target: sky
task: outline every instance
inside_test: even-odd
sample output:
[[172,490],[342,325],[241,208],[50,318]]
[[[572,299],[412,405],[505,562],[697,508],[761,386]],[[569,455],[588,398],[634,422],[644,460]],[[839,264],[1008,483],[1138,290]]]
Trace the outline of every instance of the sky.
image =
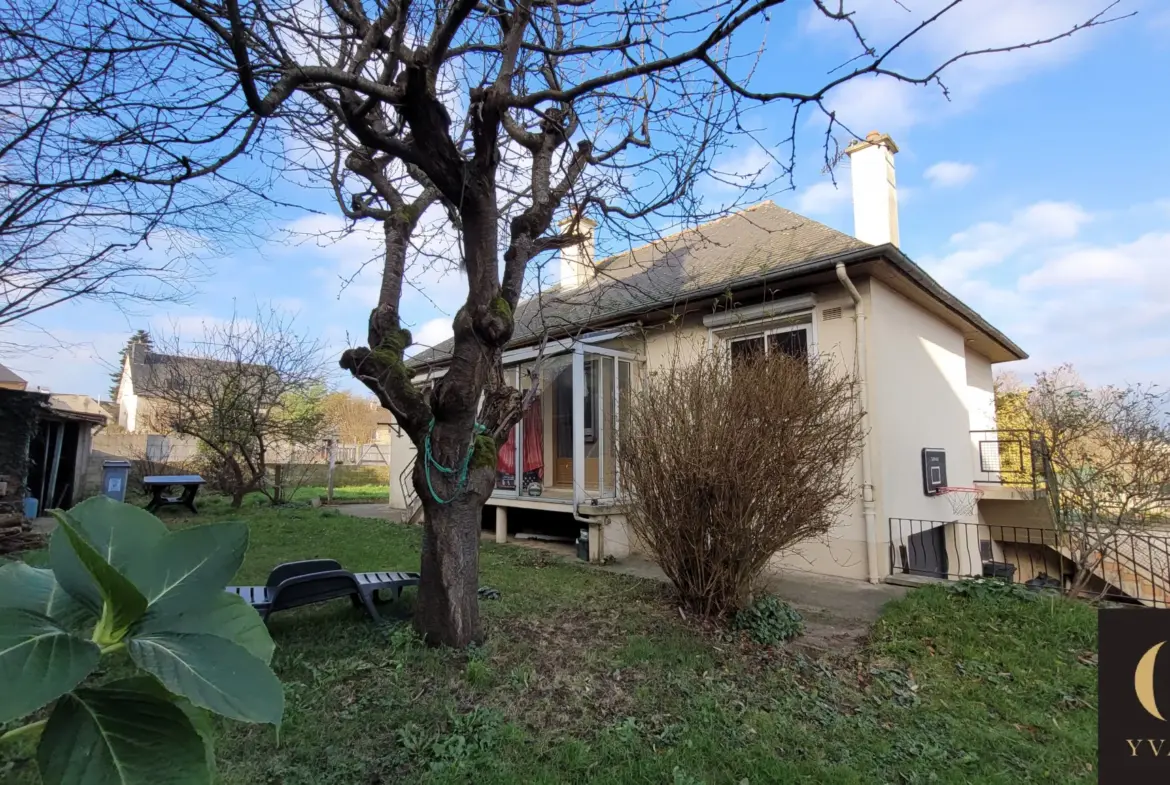
[[[1029,360],[996,366],[1021,376],[1065,362],[1073,363],[1089,383],[1170,382],[1170,147],[1164,137],[1170,116],[1170,4],[1160,0],[1120,0],[1110,15],[1136,11],[1138,15],[1036,50],[966,59],[945,74],[949,99],[936,87],[920,87],[885,78],[860,78],[829,93],[827,104],[851,130],[888,132],[900,148],[896,161],[902,251],[1031,354]],[[299,330],[320,340],[328,357],[363,341],[366,318],[377,297],[377,269],[361,265],[376,253],[378,236],[364,231],[332,244],[319,236],[344,225],[324,194],[307,194],[295,183],[282,183],[272,195],[284,199],[293,193],[316,211],[272,213],[248,243],[201,258],[206,273],[193,280],[189,302],[127,309],[107,303],[75,303],[52,309],[0,338],[28,348],[0,359],[36,387],[105,398],[121,345],[138,328],[197,337],[203,326],[270,304],[295,316]],[[1082,22],[1110,0],[972,0],[892,62],[915,73],[958,52],[1043,37]],[[848,29],[819,17],[808,0],[782,7],[773,17],[760,70],[769,86],[821,84],[831,69],[858,53]],[[823,170],[824,117],[807,117],[799,123],[794,188],[781,183],[761,196],[850,234],[853,230],[847,167],[838,165],[835,184]],[[434,344],[450,334],[450,321],[467,289],[458,272],[415,270],[403,298],[402,316],[420,344]],[[939,6],[940,0],[845,0],[872,45],[891,42]],[[790,108],[774,105],[750,115],[761,147],[739,146],[717,163],[724,171],[751,172],[767,166],[791,123]],[[359,389],[338,370],[330,381],[342,389]],[[719,199],[719,187],[711,185],[708,198]]]

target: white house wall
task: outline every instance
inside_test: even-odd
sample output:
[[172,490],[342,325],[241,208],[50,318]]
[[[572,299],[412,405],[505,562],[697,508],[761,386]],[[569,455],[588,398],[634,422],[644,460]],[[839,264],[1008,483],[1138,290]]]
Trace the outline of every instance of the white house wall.
[[[960,331],[873,279],[867,287],[873,307],[870,352],[872,415],[880,540],[889,541],[889,518],[939,522],[956,521],[976,523],[975,516],[957,517],[946,498],[924,495],[920,453],[925,447],[945,449],[948,486],[972,486],[974,482],[974,453],[970,431],[976,425],[994,426],[994,400],[990,390],[990,362],[969,350]],[[970,554],[979,552],[975,527],[952,527],[945,533],[950,570],[970,570]],[[888,570],[889,549],[883,546],[878,556]],[[931,525],[915,524],[914,532]]]

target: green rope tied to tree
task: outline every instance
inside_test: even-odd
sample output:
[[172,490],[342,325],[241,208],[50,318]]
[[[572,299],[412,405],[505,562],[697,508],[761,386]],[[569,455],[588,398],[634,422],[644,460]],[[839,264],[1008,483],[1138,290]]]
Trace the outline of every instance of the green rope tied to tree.
[[[475,447],[476,436],[487,432],[487,428],[479,422],[475,424],[470,444],[460,467],[446,467],[439,463],[433,456],[431,445],[431,437],[435,424],[434,417],[429,422],[427,434],[424,441],[424,448],[425,472],[428,489],[433,499],[439,504],[447,504],[454,500],[466,485],[470,463]],[[451,498],[443,499],[436,493],[431,480],[431,466],[442,474],[447,475],[458,473],[456,492]]]

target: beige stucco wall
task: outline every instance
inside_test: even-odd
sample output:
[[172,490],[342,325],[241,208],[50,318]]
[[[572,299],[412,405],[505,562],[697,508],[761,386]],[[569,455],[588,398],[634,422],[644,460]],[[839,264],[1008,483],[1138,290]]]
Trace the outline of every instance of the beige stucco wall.
[[[872,303],[869,355],[872,436],[881,540],[888,540],[887,520],[892,517],[948,522],[957,518],[946,499],[924,495],[920,454],[924,447],[946,450],[947,481],[950,486],[971,486],[974,480],[971,442],[972,402],[979,399],[968,383],[968,360],[964,337],[958,330],[873,279],[866,286]],[[962,520],[976,521],[973,516]]]
[[[791,552],[774,557],[768,568],[777,571],[807,571],[823,574],[860,579],[867,579],[866,542],[860,499],[860,459],[853,470],[853,482],[858,489],[856,498],[839,517],[836,526],[822,538],[802,544]],[[855,368],[854,335],[854,307],[841,286],[832,285],[815,289],[816,303],[812,316],[812,337],[817,353],[844,372],[851,372]],[[651,374],[676,362],[688,362],[720,341],[702,323],[702,314],[692,314],[675,327],[645,329],[635,340],[640,346],[631,344],[631,339],[626,339],[625,348],[645,356],[644,373]],[[617,527],[611,525],[606,532],[606,547],[640,553],[641,547],[634,536],[628,533],[623,537],[609,531]],[[840,317],[824,321],[824,311],[841,308]]]

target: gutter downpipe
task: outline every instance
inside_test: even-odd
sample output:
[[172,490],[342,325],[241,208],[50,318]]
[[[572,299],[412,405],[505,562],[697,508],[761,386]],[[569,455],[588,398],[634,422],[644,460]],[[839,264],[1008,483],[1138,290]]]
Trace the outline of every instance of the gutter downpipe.
[[838,262],[835,266],[837,277],[853,301],[855,310],[855,343],[858,396],[862,409],[862,436],[861,477],[862,507],[866,538],[868,579],[871,584],[880,583],[876,534],[876,513],[872,472],[867,387],[866,318],[860,294],[848,275],[844,263]]

